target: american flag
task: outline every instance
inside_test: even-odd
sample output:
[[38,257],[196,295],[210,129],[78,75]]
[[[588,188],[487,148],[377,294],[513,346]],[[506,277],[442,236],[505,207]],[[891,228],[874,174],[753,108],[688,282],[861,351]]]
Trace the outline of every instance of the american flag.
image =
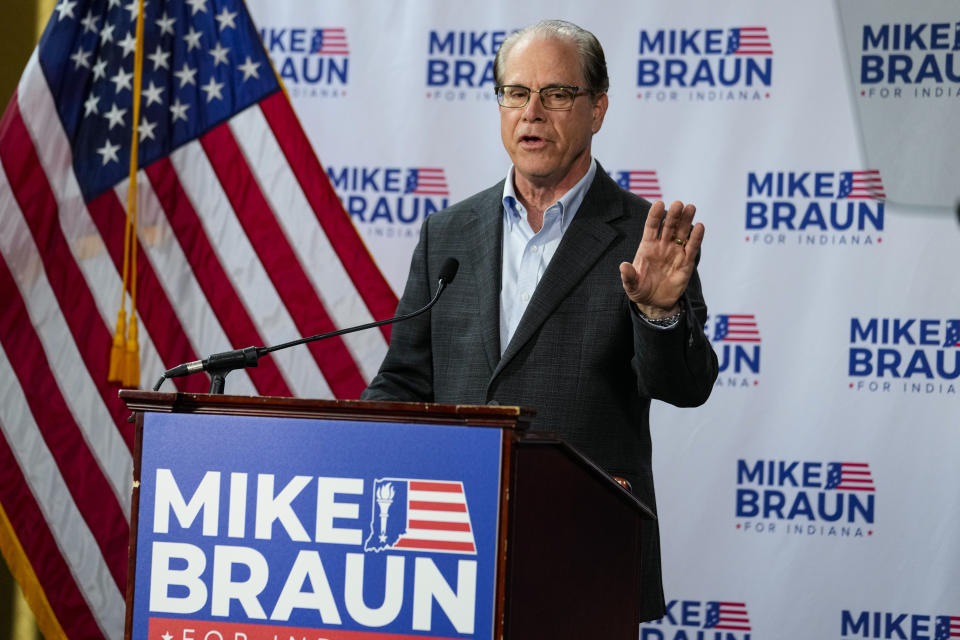
[[960,616],[937,616],[935,624],[935,635],[934,640],[948,640],[951,638],[960,638]]
[[724,315],[717,315],[714,330],[713,341],[738,342],[762,342],[754,314],[726,314]]
[[745,603],[711,601],[707,603],[704,628],[709,629],[719,629],[735,631],[750,631],[751,629]]
[[946,326],[945,337],[943,345],[945,347],[960,347],[960,318],[946,321]]
[[619,171],[617,174],[617,182],[620,187],[629,191],[634,194],[647,199],[652,200],[662,199],[662,194],[661,189],[656,171]]
[[333,55],[349,55],[346,32],[344,28],[317,28],[312,31],[310,51],[314,54]]
[[741,27],[729,29],[726,55],[773,55],[771,40],[766,27]]
[[390,478],[377,480],[374,485],[374,502],[370,536],[365,544],[365,550],[394,549],[469,554],[476,554],[476,546],[462,482]]
[[828,490],[855,491],[866,491],[873,492],[875,489],[868,463],[835,462],[828,464],[826,482],[824,488]]
[[[131,135],[137,1],[60,0],[0,122],[0,370],[0,525],[6,529],[4,552],[13,555],[19,579],[47,637],[122,637],[134,431],[114,385],[106,383],[111,339],[121,298],[125,211]],[[155,381],[165,368],[212,353],[250,345],[272,344],[390,316],[398,302],[342,208],[286,99],[241,0],[150,0],[145,2],[138,185],[137,307],[142,378]],[[370,331],[290,350],[230,377],[229,393],[356,398],[385,354],[389,332]],[[195,375],[166,383],[181,391],[206,392],[210,380]]]
[[885,199],[885,193],[879,170],[867,170],[865,171],[856,171],[840,172],[840,178],[837,199],[847,198],[854,199],[867,199],[881,201]]
[[408,194],[425,195],[449,195],[449,191],[446,180],[443,168],[410,168],[407,173],[404,192]]

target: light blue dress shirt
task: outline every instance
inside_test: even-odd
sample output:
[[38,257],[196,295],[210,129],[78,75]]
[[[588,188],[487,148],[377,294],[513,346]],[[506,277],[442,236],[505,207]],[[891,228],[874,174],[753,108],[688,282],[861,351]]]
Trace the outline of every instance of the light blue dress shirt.
[[513,180],[514,168],[510,168],[504,187],[503,195],[504,221],[503,227],[502,278],[500,301],[500,351],[502,355],[513,336],[532,295],[578,210],[596,174],[597,164],[592,157],[588,172],[555,203],[545,210],[542,229],[535,234],[527,219],[527,211],[517,198]]

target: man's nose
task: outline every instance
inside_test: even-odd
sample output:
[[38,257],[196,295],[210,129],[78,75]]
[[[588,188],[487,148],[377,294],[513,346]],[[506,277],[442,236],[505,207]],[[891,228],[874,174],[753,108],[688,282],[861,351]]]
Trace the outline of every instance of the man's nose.
[[527,104],[524,108],[523,114],[524,120],[532,121],[544,119],[545,111],[541,98],[541,94],[538,92],[531,92],[529,100]]

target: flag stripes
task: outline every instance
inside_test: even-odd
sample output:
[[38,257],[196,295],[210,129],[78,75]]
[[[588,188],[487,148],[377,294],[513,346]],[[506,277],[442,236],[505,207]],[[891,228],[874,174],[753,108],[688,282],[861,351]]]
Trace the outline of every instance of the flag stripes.
[[[283,153],[318,221],[355,289],[374,318],[381,319],[390,317],[396,309],[398,300],[357,233],[327,178],[317,179],[326,175],[295,116],[292,106],[281,94],[275,94],[261,101],[260,107]],[[379,329],[388,340],[390,335],[390,325],[385,325]]]
[[[259,260],[245,232],[233,212],[228,199],[199,143],[193,142],[170,155],[170,159],[180,184],[198,215],[201,226],[192,230],[195,235],[218,239],[218,243],[212,245],[223,269],[243,304],[232,310],[235,318],[244,309],[264,340],[263,344],[275,344],[285,342],[297,335],[297,328],[271,281],[269,274]],[[292,349],[273,353],[260,363],[275,362],[295,396],[333,397],[317,364],[307,349]],[[235,346],[246,346],[251,343],[234,343]],[[233,389],[232,375],[231,376],[229,391]],[[197,275],[203,279],[202,272]]]
[[0,408],[0,477],[0,497],[19,541],[37,576],[54,612],[70,637],[122,637],[123,597],[112,578],[89,528],[69,496],[67,485],[41,436],[30,409],[24,402],[24,393],[0,344],[0,388],[5,392]]
[[[203,231],[200,219],[178,180],[170,158],[162,158],[146,169],[150,183],[179,246],[184,252],[184,263],[197,277],[197,284],[202,293],[200,299],[206,300],[212,312],[226,333],[225,350],[229,349],[229,345],[263,345],[265,342],[247,313],[239,313],[246,307],[223,268],[209,239]],[[265,357],[256,367],[243,372],[250,377],[257,393],[262,395],[291,396],[290,390],[273,360]],[[231,377],[231,387],[237,381]]]
[[[247,109],[231,121],[231,129],[259,183],[273,185],[263,193],[272,210],[286,212],[278,221],[298,259],[303,265],[320,299],[336,325],[340,327],[366,323],[393,315],[393,309],[383,309],[380,316],[374,317],[361,299],[349,273],[339,259],[335,247],[317,224],[317,220],[296,176],[284,159],[282,151],[271,131],[262,111],[258,109]],[[386,334],[376,331],[366,331],[345,335],[341,337],[367,380],[376,374],[387,348]],[[382,282],[381,276],[373,282]],[[286,339],[277,338],[276,343]]]
[[408,485],[405,533],[399,539],[393,547],[399,549],[419,549],[450,552],[476,553],[476,546],[462,483],[424,480],[409,480]]
[[[196,360],[201,356],[191,343],[174,307],[156,275],[141,236],[137,243],[137,270],[139,282],[137,294],[136,306],[142,329],[151,336],[161,360],[171,365]],[[106,192],[89,203],[87,207],[118,273],[122,273],[123,259],[123,228],[125,217],[122,201],[113,190]],[[207,392],[209,383],[200,376],[190,376],[174,380],[174,384],[182,391],[197,393]],[[146,380],[157,379],[163,370],[154,370],[153,375],[147,374]],[[147,372],[146,363],[141,362],[143,372]]]
[[103,474],[92,472],[101,466],[91,453],[81,431],[82,426],[76,422],[60,390],[40,339],[34,329],[23,299],[5,260],[0,259],[0,293],[7,306],[0,332],[0,343],[13,370],[28,410],[33,417],[38,431],[65,480],[67,489],[81,515],[93,534],[118,588],[122,588],[126,580],[126,543],[129,533],[125,515],[112,488]]
[[[292,316],[302,336],[332,331],[336,329],[292,250],[248,165],[236,161],[242,154],[228,126],[220,125],[201,137],[201,144],[260,260],[266,268],[285,306]],[[316,360],[336,397],[349,398],[358,397],[365,385],[359,369],[346,349],[341,338],[337,337],[307,345]]]
[[[6,302],[0,313],[0,380],[4,402],[0,410],[0,503],[8,515],[15,548],[33,572],[57,624],[68,637],[123,637],[133,429],[112,385],[107,384],[108,357],[120,296],[127,184],[123,182],[85,199],[73,165],[83,153],[94,156],[83,169],[93,176],[110,160],[91,151],[92,140],[77,148],[62,126],[61,113],[81,114],[77,106],[56,104],[35,50],[0,124],[0,293]],[[239,114],[231,114],[138,173],[137,301],[142,379],[149,385],[166,368],[231,348],[268,345],[392,316],[398,301],[342,208],[286,97],[277,89]],[[227,392],[348,398],[357,397],[387,351],[388,327],[271,355],[253,369],[231,373]],[[198,375],[175,379],[167,385],[180,391],[207,392],[210,378]],[[161,135],[170,135],[188,126],[173,118]],[[53,22],[41,47],[64,35]],[[201,95],[190,116],[210,107]],[[80,117],[103,118],[106,105]],[[100,41],[106,56],[115,43]],[[50,50],[44,65],[57,64]],[[65,90],[62,99],[79,99]]]
[[[18,209],[24,218],[11,218],[7,223],[3,242],[24,243],[29,234],[41,251],[36,253],[44,264],[44,272],[49,275],[49,285],[68,326],[58,331],[69,331],[78,345],[88,341],[110,340],[111,336],[97,320],[96,307],[87,289],[74,285],[82,279],[77,266],[73,261],[61,228],[44,212],[56,206],[48,184],[42,171],[18,110],[12,109],[5,114],[0,126],[10,137],[11,143],[23,149],[22,162],[15,164],[0,157],[4,172],[0,176],[0,193],[17,200],[5,203],[3,208]],[[107,383],[108,353],[104,351],[90,354],[83,364],[87,368],[90,380],[96,387],[96,392],[116,423],[125,425],[121,430],[129,450],[133,449],[133,429],[123,421],[128,413],[113,389]],[[6,246],[5,254],[24,256],[13,246]],[[29,228],[29,232],[15,233],[22,228],[22,222]],[[12,180],[6,180],[7,175],[13,176]],[[19,186],[15,189],[11,188],[12,183]]]

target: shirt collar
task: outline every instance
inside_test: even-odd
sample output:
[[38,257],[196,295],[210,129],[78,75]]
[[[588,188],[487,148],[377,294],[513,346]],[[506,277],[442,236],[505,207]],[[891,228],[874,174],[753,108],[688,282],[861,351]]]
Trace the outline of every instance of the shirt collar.
[[[561,229],[565,230],[572,221],[593,181],[597,170],[596,158],[592,158],[587,173],[557,201],[546,210],[550,212],[555,206],[559,208],[561,223]],[[520,205],[516,194],[513,177],[515,169],[512,165],[508,172],[504,185],[502,200],[504,210],[505,222],[512,226],[520,220]]]

